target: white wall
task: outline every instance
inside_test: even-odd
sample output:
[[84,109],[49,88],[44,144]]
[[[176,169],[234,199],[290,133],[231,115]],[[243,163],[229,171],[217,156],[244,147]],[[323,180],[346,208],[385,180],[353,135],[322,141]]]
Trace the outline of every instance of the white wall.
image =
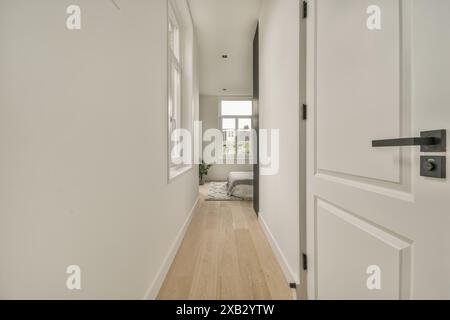
[[[202,121],[202,125],[203,131],[210,129],[220,129],[219,116],[219,110],[220,96],[200,95],[200,121]],[[214,165],[210,170],[207,177],[205,179],[208,181],[226,181],[230,172],[253,172],[253,165],[228,165],[224,164],[222,165]],[[208,142],[204,143],[204,147],[208,146]]]
[[260,129],[280,129],[280,169],[278,174],[274,176],[262,176],[260,183],[260,211],[261,217],[279,250],[280,255],[289,274],[289,280],[299,282],[300,259],[299,238],[299,213],[300,209],[299,198],[299,124],[300,120],[299,109],[299,28],[299,0],[265,0],[261,9],[260,24]]
[[[69,32],[65,27],[66,9],[74,0],[0,0],[0,292],[0,298],[53,298],[68,299],[115,298],[142,299],[153,282],[158,286],[166,257],[197,198],[198,173],[195,169],[167,184],[167,87],[166,83],[167,41],[166,0],[145,0],[119,1],[120,12],[108,1],[76,0],[82,9],[82,30]],[[82,291],[69,292],[66,288],[66,266],[74,264],[82,267]],[[193,92],[194,114],[198,114],[198,99]]]

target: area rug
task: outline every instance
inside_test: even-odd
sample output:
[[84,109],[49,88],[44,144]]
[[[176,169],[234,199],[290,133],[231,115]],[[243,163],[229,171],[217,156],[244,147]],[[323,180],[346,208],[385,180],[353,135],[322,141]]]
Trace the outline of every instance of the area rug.
[[206,201],[243,201],[243,199],[233,196],[229,196],[227,190],[227,182],[211,182],[209,185],[208,197],[207,197]]

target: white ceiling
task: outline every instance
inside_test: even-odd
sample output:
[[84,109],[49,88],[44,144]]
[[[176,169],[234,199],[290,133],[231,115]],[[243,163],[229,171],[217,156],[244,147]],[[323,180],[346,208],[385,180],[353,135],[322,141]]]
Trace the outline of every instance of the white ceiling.
[[[194,25],[196,30],[199,53],[200,83],[200,92],[204,95],[231,95],[250,96],[252,92],[252,46],[261,4],[261,0],[188,0],[192,15]],[[224,60],[221,55],[228,54],[228,59]],[[224,87],[228,91],[223,91]]]

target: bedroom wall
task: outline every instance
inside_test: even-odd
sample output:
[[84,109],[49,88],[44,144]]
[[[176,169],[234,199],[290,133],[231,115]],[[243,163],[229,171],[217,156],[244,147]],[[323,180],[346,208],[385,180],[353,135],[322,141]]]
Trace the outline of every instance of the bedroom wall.
[[278,174],[271,176],[262,176],[260,180],[260,217],[267,230],[279,256],[289,281],[295,281],[299,284],[300,259],[299,214],[300,210],[299,201],[300,190],[299,179],[299,124],[300,120],[299,107],[299,29],[300,13],[298,0],[265,0],[262,7],[260,17],[260,129],[280,129],[280,168]]
[[[70,31],[66,29],[66,8],[75,2],[67,0],[0,0],[0,299],[140,299],[144,297],[154,298],[176,240],[198,196],[198,173],[195,169],[167,184],[167,39],[167,0],[148,0],[119,1],[120,11],[109,1],[76,0],[82,9],[82,30]],[[82,291],[69,291],[66,287],[66,268],[70,265],[80,265],[82,272]],[[184,97],[185,103],[194,104],[194,114],[198,114],[198,89],[195,71],[187,86],[192,93]],[[194,44],[193,31],[190,25],[187,40]]]
[[[200,121],[202,121],[203,130],[214,129],[220,129],[219,116],[219,107],[220,97],[218,96],[200,95]],[[208,181],[226,181],[229,173],[232,172],[242,172],[253,171],[253,165],[223,165],[214,165],[211,169],[206,179]],[[207,143],[203,145],[206,147]]]

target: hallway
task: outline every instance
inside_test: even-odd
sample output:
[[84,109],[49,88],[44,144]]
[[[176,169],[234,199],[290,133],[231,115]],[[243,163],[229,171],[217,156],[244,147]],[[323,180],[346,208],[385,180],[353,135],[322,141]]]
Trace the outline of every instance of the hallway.
[[281,300],[292,299],[291,291],[279,265],[253,211],[251,202],[205,202],[208,187],[203,185],[200,189],[200,200],[183,242],[163,285],[158,298],[162,300],[188,299],[193,300],[240,300],[244,299],[255,300]]

